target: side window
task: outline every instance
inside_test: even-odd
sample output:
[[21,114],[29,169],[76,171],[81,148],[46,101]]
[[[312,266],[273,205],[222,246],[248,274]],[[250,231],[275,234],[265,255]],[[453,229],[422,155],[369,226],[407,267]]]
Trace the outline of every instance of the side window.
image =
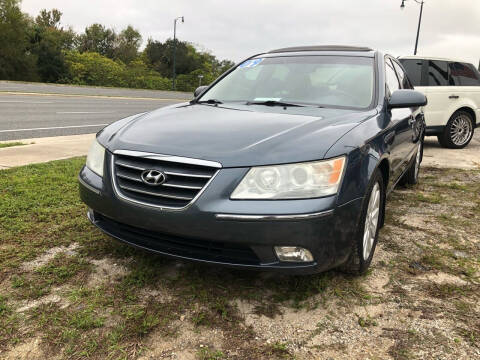
[[392,64],[391,63],[390,59],[386,58],[385,61],[385,79],[387,88],[386,92],[389,97],[392,93],[400,88],[399,82],[396,74]]
[[455,62],[449,64],[451,76],[454,81],[455,85],[468,86],[479,86],[480,84],[477,71],[472,65],[464,63]]
[[413,89],[413,87],[410,83],[409,79],[402,67],[395,61],[392,60],[395,70],[399,79],[400,83],[402,89]]
[[449,86],[448,67],[447,62],[434,60],[428,60],[428,86]]
[[401,59],[400,61],[405,69],[407,74],[410,81],[413,86],[422,86],[421,84],[422,72],[422,60],[416,59]]

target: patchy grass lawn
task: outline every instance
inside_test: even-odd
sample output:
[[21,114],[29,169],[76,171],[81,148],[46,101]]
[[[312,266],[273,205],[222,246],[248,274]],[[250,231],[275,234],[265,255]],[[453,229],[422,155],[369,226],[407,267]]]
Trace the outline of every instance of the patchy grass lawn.
[[366,276],[356,278],[333,271],[309,277],[289,277],[276,274],[238,271],[169,260],[127,247],[104,235],[89,224],[85,216],[86,209],[78,197],[76,176],[85,158],[72,159],[0,171],[0,358],[133,359],[307,359],[316,358],[353,359],[421,359],[428,358],[471,359],[480,357],[480,171],[423,169],[419,186],[395,190],[388,205],[386,226],[382,230],[372,269]]
[[27,145],[26,143],[20,142],[0,142],[0,149],[2,148],[6,148],[10,147],[19,146]]

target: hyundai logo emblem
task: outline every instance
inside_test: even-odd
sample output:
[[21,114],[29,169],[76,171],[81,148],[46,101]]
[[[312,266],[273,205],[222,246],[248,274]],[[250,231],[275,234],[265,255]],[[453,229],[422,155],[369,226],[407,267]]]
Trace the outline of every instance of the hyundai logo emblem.
[[166,177],[164,173],[160,171],[148,169],[148,170],[143,171],[141,174],[141,178],[144,183],[148,185],[154,186],[158,186],[164,183],[166,179]]

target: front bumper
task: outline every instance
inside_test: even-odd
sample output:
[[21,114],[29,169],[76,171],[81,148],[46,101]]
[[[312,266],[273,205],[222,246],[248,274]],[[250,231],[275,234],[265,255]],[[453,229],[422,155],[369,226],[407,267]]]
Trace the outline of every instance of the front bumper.
[[[350,254],[351,244],[356,232],[362,199],[357,199],[341,206],[335,206],[336,197],[302,200],[274,201],[242,201],[229,199],[230,190],[219,193],[218,189],[225,189],[225,184],[232,182],[231,178],[238,178],[238,169],[224,169],[219,173],[201,196],[186,209],[179,211],[163,210],[131,203],[117,197],[112,187],[111,175],[107,170],[103,179],[84,166],[79,175],[81,199],[89,206],[88,217],[92,223],[108,234],[128,244],[171,257],[198,261],[207,263],[262,270],[277,270],[298,274],[314,273],[327,270],[343,263]],[[300,246],[310,250],[315,260],[309,263],[280,262],[274,253],[273,246]],[[109,155],[106,159],[108,169]]]

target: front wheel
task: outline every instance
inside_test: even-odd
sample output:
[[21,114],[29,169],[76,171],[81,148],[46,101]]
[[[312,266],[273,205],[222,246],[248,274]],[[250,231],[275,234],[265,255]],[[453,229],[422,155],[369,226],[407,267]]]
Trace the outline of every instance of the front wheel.
[[352,245],[352,250],[349,258],[346,263],[342,265],[341,270],[358,275],[365,273],[371,263],[378,239],[378,234],[384,210],[385,194],[385,188],[382,175],[378,168],[373,175],[362,204],[362,211],[356,235]]
[[463,148],[469,144],[473,136],[474,132],[474,121],[472,115],[465,111],[456,111],[449,120],[442,134],[437,136],[439,143],[444,147],[450,148],[457,149]]

